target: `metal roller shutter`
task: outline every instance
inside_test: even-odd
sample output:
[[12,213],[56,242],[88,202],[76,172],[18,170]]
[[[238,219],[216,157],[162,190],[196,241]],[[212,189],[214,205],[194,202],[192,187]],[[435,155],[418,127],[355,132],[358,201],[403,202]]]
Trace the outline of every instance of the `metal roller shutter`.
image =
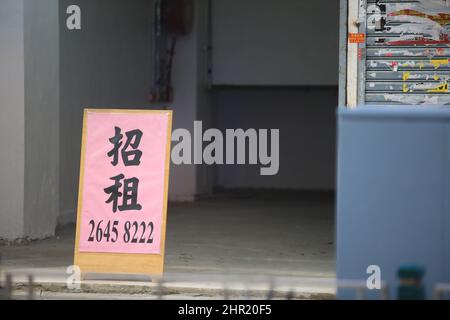
[[450,77],[450,0],[397,1],[389,0],[364,0],[360,8],[365,8],[360,15],[360,30],[366,33],[364,53],[359,64],[359,83],[364,84],[359,86],[359,100],[369,104],[384,104],[443,105],[450,104],[450,93],[449,89]]

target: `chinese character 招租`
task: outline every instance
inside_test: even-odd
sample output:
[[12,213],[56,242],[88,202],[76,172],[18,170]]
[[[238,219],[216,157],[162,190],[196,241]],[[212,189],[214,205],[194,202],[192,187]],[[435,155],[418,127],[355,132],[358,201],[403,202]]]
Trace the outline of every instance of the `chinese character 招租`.
[[[136,166],[140,165],[140,161],[142,156],[142,152],[138,148],[140,144],[143,134],[143,132],[137,129],[125,133],[127,139],[125,144],[123,148],[121,149],[123,143],[122,141],[123,135],[119,127],[115,127],[115,133],[114,137],[110,138],[109,140],[114,146],[112,150],[107,153],[108,157],[114,157],[111,163],[113,166],[117,166],[119,159],[119,150],[121,153],[122,159],[125,166]],[[132,150],[128,151],[131,146]]]
[[[138,211],[142,209],[142,206],[138,202],[138,191],[139,179],[135,178],[125,179],[125,177],[122,173],[110,179],[115,182],[114,185],[104,189],[105,194],[110,194],[110,196],[106,203],[113,203],[113,212],[122,211],[138,210]],[[119,205],[119,199],[122,198],[122,203],[123,204]],[[123,185],[123,192],[120,191]]]

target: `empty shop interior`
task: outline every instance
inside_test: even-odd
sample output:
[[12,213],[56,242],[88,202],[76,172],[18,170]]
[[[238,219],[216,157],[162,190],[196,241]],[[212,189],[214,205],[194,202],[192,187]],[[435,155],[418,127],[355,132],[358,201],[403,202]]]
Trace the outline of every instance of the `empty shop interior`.
[[[194,121],[202,121],[205,128],[232,129],[280,129],[280,169],[276,176],[261,176],[259,165],[171,165],[170,172],[166,259],[165,269],[169,273],[189,273],[228,272],[285,277],[293,276],[331,279],[335,278],[335,198],[336,108],[338,103],[339,47],[339,0],[327,1],[325,5],[312,1],[283,0],[283,5],[274,0],[195,0],[193,28],[188,34],[177,36],[171,73],[173,90],[172,101],[155,101],[155,52],[166,51],[167,42],[156,43],[155,0],[1,0],[0,5],[0,42],[9,42],[9,47],[0,49],[0,60],[7,70],[0,73],[0,92],[4,117],[0,117],[0,145],[10,151],[0,153],[2,180],[9,182],[1,185],[0,237],[6,240],[31,246],[2,246],[2,267],[29,269],[64,268],[72,263],[74,232],[76,222],[83,108],[136,109],[170,109],[174,111],[173,129],[183,128],[193,131]],[[77,5],[82,9],[81,30],[69,30],[66,26],[68,15],[65,10],[71,5]]]

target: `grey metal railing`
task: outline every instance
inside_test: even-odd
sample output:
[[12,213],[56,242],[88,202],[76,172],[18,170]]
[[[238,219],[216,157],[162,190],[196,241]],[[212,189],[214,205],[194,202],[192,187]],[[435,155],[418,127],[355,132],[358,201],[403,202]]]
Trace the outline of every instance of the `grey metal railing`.
[[[364,280],[340,280],[337,282],[337,286],[338,290],[341,289],[348,289],[355,290],[356,292],[356,300],[364,300],[365,298],[365,294],[368,290],[366,281]],[[385,281],[381,281],[381,289],[379,290],[380,294],[380,300],[389,300],[389,289],[388,285]]]

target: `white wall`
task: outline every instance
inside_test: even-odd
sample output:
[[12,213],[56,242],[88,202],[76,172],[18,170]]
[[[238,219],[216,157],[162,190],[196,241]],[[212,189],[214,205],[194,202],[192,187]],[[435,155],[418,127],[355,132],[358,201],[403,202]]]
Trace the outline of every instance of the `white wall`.
[[338,85],[338,78],[339,0],[316,1],[305,0],[212,0],[213,6],[213,81],[217,85]]
[[309,88],[232,88],[217,90],[214,95],[214,106],[217,113],[215,117],[217,126],[223,130],[230,128],[280,129],[280,167],[279,174],[275,176],[260,176],[259,165],[251,166],[218,166],[217,177],[217,186],[224,188],[259,188],[282,189],[311,190],[335,190],[335,139],[336,135],[335,112],[338,102],[338,87],[311,87]]
[[0,212],[0,238],[14,239],[23,235],[24,177],[25,160],[24,145],[25,107],[24,96],[24,44],[23,0],[0,0],[0,144],[1,148],[0,157],[0,201],[1,205]]

